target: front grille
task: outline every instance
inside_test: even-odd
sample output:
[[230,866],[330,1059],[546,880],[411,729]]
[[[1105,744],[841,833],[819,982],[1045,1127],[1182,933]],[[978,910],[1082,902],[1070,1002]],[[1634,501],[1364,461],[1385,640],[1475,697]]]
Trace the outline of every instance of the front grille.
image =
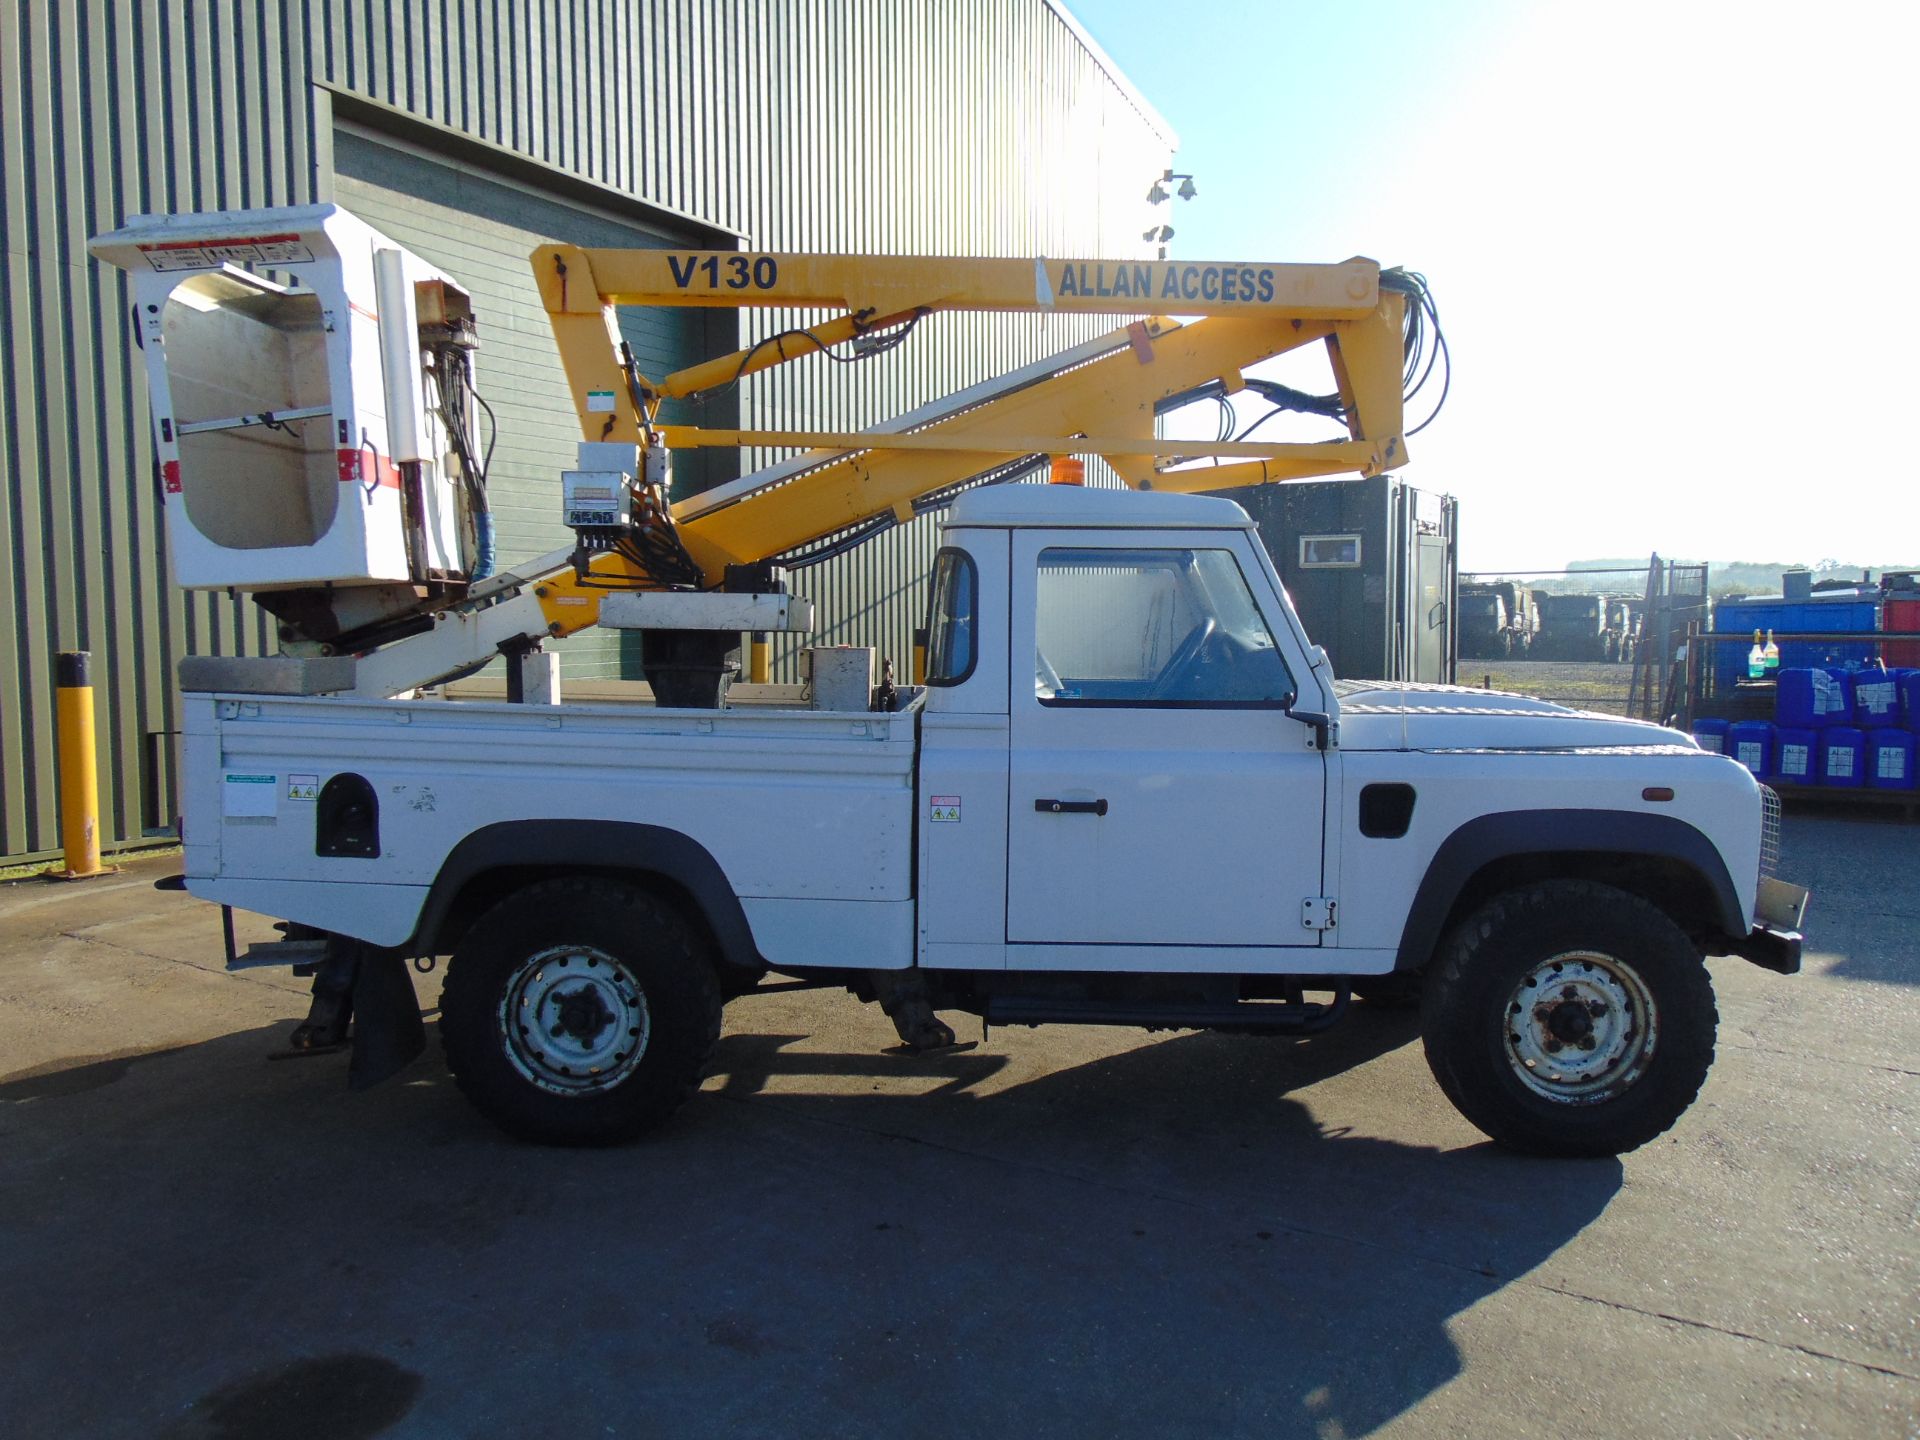
[[1778,795],[1770,786],[1760,785],[1762,820],[1759,869],[1759,877],[1764,878],[1776,876],[1780,857],[1781,803]]

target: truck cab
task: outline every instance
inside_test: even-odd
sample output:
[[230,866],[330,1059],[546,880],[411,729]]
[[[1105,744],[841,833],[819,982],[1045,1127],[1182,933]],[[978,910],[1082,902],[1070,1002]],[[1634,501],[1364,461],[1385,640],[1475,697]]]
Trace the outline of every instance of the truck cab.
[[1292,952],[1318,945],[1320,931],[1302,925],[1302,904],[1321,895],[1328,738],[1338,708],[1327,667],[1300,631],[1264,549],[1239,506],[1215,499],[1020,485],[973,493],[956,504],[934,571],[926,709],[922,720],[919,961],[933,968],[1180,970],[1194,968],[1288,969]]
[[1462,587],[1459,603],[1459,648],[1462,659],[1502,659],[1510,657],[1514,648],[1517,628],[1510,618],[1506,599],[1496,590],[1486,587]]

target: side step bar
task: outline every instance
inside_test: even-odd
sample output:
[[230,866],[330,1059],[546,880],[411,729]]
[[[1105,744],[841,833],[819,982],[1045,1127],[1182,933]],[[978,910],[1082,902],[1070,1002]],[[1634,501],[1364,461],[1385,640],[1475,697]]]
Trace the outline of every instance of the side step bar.
[[987,998],[983,1017],[991,1024],[1036,1026],[1045,1023],[1095,1024],[1144,1028],[1151,1030],[1203,1029],[1242,1033],[1305,1034],[1326,1030],[1343,1017],[1351,1001],[1347,989],[1339,988],[1330,1003],[1249,1001],[1222,1003],[1130,1003],[1105,1000],[998,995]]

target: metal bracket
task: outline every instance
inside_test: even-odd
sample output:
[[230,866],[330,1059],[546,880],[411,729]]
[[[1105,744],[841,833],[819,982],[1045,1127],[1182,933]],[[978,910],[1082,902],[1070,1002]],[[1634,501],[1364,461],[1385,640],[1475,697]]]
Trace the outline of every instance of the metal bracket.
[[608,594],[600,603],[599,624],[604,628],[654,630],[708,630],[722,632],[762,631],[805,634],[813,630],[814,614],[811,600],[780,593],[754,594],[719,592],[641,591]]
[[278,940],[251,943],[243,954],[229,957],[226,969],[232,971],[273,966],[316,966],[326,959],[327,940],[323,937],[294,940]]
[[1327,897],[1312,897],[1302,900],[1302,928],[1318,931],[1329,931],[1335,928],[1337,921],[1337,901]]

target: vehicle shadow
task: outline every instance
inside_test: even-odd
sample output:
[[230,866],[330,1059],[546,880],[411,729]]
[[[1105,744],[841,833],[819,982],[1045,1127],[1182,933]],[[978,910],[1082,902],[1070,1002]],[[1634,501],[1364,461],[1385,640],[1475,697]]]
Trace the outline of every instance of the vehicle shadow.
[[344,1091],[344,1056],[269,1064],[287,1024],[166,1051],[0,1080],[1,1407],[15,1433],[199,1436],[489,1433],[656,1435],[1366,1435],[1462,1372],[1447,1322],[1542,1264],[1603,1210],[1622,1182],[1617,1162],[1529,1163],[1482,1145],[1449,1152],[1361,1133],[1332,1119],[1404,1101],[1437,1108],[1404,1016],[1362,1014],[1315,1041],[1049,1030],[996,1035],[988,1047],[919,1060],[862,1051],[840,1025],[820,1037],[728,1035],[689,1111],[653,1141],[603,1152],[542,1149],[506,1141],[465,1105],[432,1054],[390,1085],[358,1096]]

